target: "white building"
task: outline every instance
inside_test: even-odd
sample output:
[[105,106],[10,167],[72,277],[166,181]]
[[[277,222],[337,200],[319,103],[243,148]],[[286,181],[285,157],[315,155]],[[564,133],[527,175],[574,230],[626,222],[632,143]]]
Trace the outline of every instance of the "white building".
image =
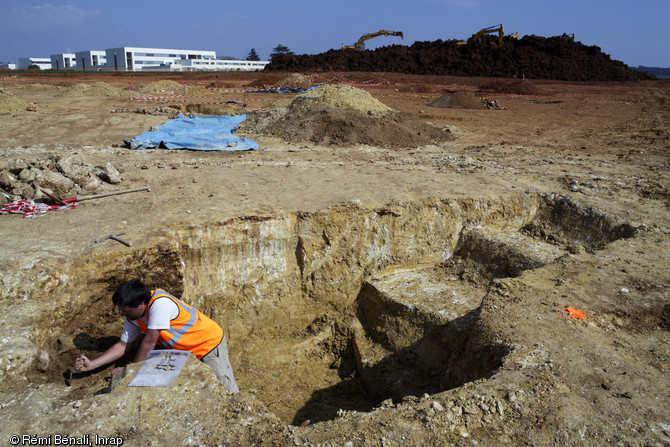
[[3,69],[16,70],[17,68],[17,64],[13,63],[2,63],[0,66]]
[[32,66],[37,66],[42,70],[46,70],[51,69],[51,59],[47,57],[30,57],[26,58],[19,58],[18,65],[18,69],[27,69]]
[[263,70],[270,61],[224,60],[209,60],[188,59],[184,60],[179,60],[171,64],[149,69],[152,71],[250,71]]
[[197,60],[216,60],[216,51],[188,50],[165,49],[151,48],[127,47],[106,49],[106,69],[111,70],[133,71],[154,70],[169,70],[171,65],[180,61]]
[[19,69],[26,69],[32,65],[36,65],[43,69],[66,70],[75,68],[82,71],[91,70],[130,71],[250,71],[263,70],[270,61],[223,60],[216,59],[216,51],[167,49],[155,48],[129,47],[120,47],[101,51],[91,50],[68,53],[55,54],[48,58],[24,58],[19,60]]
[[50,55],[51,64],[51,68],[55,70],[71,69],[76,67],[76,61],[74,53],[62,53],[58,54]]
[[80,51],[75,53],[76,67],[80,70],[86,71],[87,70],[97,70],[105,66],[106,60],[106,51],[87,50],[89,51]]

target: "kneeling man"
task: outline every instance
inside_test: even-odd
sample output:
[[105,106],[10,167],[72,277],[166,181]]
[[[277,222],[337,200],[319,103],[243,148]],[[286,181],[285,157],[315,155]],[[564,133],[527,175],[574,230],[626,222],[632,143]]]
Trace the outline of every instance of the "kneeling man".
[[219,381],[231,392],[239,392],[228,357],[226,340],[221,327],[199,311],[161,289],[151,290],[138,278],[122,283],[112,297],[112,301],[124,317],[124,327],[119,341],[94,360],[90,360],[82,354],[75,362],[75,370],[89,371],[115,361],[124,355],[133,341],[143,332],[144,336],[135,357],[135,362],[146,360],[149,351],[155,348],[157,343],[166,348],[190,351],[199,359],[211,367]]

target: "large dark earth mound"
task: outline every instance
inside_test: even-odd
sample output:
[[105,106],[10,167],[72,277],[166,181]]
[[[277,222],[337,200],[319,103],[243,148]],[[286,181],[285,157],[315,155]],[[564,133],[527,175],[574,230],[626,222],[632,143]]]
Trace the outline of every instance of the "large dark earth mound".
[[457,45],[457,40],[426,42],[416,42],[410,46],[395,45],[383,47],[373,50],[334,50],[314,55],[276,56],[264,70],[321,72],[333,71],[397,72],[401,73],[457,76],[520,77],[524,74],[527,78],[578,81],[621,81],[645,79],[654,79],[654,75],[635,71],[620,61],[612,60],[596,46],[586,46],[578,42],[574,42],[566,35],[548,38],[531,35],[518,40],[507,36],[500,48],[496,37],[486,36],[478,42],[469,42],[464,45]]

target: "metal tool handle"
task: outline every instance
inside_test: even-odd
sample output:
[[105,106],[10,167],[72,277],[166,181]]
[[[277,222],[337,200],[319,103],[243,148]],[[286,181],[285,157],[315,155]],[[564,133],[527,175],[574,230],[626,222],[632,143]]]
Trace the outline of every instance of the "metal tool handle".
[[[87,356],[86,355],[84,352],[81,352],[78,358],[82,358]],[[82,371],[79,369],[75,369],[74,371],[75,373],[79,373]]]

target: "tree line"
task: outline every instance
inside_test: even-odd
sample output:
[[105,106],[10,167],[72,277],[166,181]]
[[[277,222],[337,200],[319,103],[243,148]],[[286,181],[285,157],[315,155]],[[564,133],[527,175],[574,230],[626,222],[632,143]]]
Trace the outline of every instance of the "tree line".
[[[282,44],[278,44],[273,50],[273,51],[270,55],[269,59],[271,60],[276,57],[282,55],[294,55],[294,52],[289,49],[289,48]],[[252,48],[247,55],[246,60],[251,61],[259,61],[260,57],[254,48]]]

